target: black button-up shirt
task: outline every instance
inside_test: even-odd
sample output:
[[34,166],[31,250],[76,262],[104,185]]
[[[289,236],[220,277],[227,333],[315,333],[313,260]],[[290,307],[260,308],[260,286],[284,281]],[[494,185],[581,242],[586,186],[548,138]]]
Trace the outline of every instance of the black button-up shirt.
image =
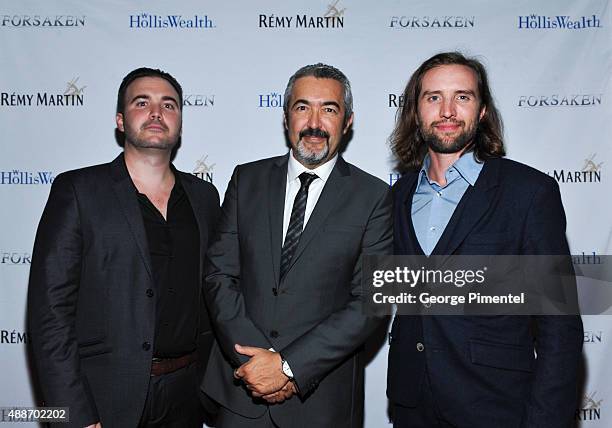
[[148,297],[156,299],[156,324],[153,356],[161,358],[179,357],[195,350],[198,321],[199,293],[200,284],[199,271],[199,229],[191,205],[181,184],[179,176],[175,172],[175,182],[168,203],[166,220],[145,194],[137,193],[148,241],[155,285],[155,289],[148,289],[144,291]]

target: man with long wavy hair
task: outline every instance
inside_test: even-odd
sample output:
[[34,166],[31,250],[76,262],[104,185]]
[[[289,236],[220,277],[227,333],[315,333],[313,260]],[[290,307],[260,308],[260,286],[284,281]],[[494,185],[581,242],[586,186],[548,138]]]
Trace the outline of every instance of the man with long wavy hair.
[[[565,233],[566,222],[558,186],[550,177],[528,166],[505,159],[502,121],[491,94],[485,68],[479,61],[456,52],[437,54],[424,62],[411,77],[404,92],[404,105],[398,110],[396,127],[390,139],[402,176],[394,187],[394,248],[397,255],[570,255]],[[395,317],[391,335],[387,393],[392,403],[394,427],[567,427],[571,422],[576,403],[577,373],[582,343],[582,324],[579,316],[403,316]]]

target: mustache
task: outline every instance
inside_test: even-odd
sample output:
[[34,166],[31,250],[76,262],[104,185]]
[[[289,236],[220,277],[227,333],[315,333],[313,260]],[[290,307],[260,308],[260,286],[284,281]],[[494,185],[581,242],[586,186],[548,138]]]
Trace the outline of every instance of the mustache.
[[304,137],[308,136],[322,138],[329,138],[329,133],[319,128],[310,128],[310,127],[303,130],[299,133],[299,138],[301,139]]
[[431,123],[431,126],[437,126],[443,124],[453,124],[462,126],[466,125],[464,121],[454,120],[439,120],[441,121],[436,121]]
[[162,128],[167,131],[168,129],[166,125],[159,120],[149,120],[142,125],[141,129],[145,129],[151,125],[155,124],[156,125],[160,126]]

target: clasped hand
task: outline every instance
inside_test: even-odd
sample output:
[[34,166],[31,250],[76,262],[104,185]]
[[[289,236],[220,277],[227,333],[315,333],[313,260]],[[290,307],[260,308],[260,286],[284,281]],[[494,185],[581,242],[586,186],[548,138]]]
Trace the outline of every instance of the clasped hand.
[[254,397],[262,398],[270,404],[281,403],[297,393],[295,385],[283,372],[281,368],[282,361],[279,353],[258,347],[242,346],[236,343],[235,350],[240,354],[250,357],[249,360],[234,371],[234,377],[243,381],[246,386]]

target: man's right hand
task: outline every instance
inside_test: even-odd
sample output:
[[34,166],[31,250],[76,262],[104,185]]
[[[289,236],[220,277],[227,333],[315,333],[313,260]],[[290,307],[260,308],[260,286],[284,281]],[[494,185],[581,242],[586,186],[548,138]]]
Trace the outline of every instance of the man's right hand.
[[102,428],[102,426],[100,422],[98,422],[98,423],[90,425],[84,428]]

